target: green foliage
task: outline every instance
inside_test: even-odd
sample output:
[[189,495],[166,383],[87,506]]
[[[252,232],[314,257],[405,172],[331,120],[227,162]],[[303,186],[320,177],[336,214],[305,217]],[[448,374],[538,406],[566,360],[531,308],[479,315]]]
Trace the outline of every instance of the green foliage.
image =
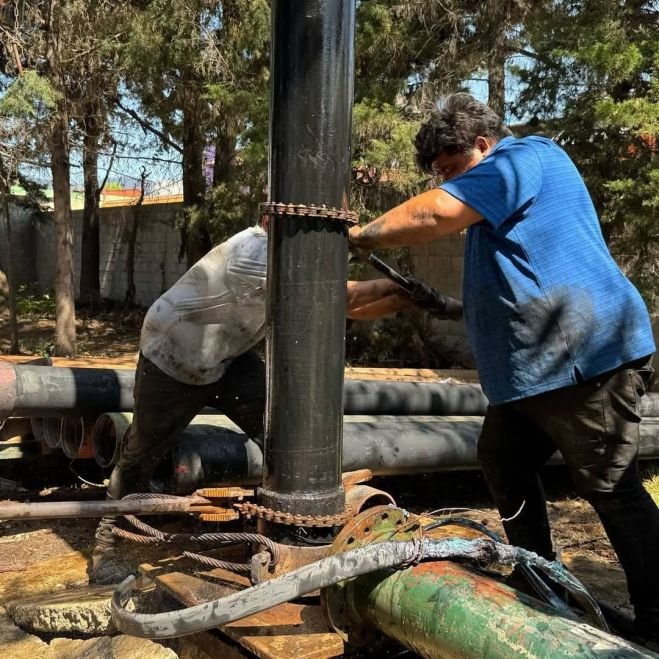
[[[184,196],[187,205],[182,222],[190,231],[207,227],[215,242],[254,222],[258,202],[262,200],[267,160],[268,77],[270,22],[270,8],[267,0],[155,0],[143,8],[135,10],[123,50],[122,57],[128,70],[127,87],[139,101],[143,115],[162,126],[164,134],[181,148],[184,170]],[[211,144],[215,150],[212,181],[205,180],[199,167],[204,149]]]
[[33,285],[22,285],[18,287],[17,296],[17,312],[19,316],[33,318],[48,318],[53,319],[55,316],[55,296],[53,291],[40,292]]
[[47,222],[52,221],[52,217],[50,213],[45,210],[47,201],[43,184],[34,181],[24,175],[19,171],[17,175],[18,184],[26,191],[24,197],[13,197],[12,202],[29,210],[32,218],[38,222]]
[[53,109],[59,96],[47,79],[35,72],[30,70],[13,80],[0,99],[0,116],[6,117],[38,119],[42,117]]
[[657,212],[659,205],[657,135],[659,131],[659,27],[656,18],[656,2],[642,0],[634,3],[580,2],[573,0],[549,0],[538,4],[526,23],[524,37],[528,44],[527,50],[539,54],[515,70],[521,82],[521,92],[512,107],[519,116],[542,122],[549,134],[557,137],[570,154],[584,177],[601,218],[603,232],[616,259],[639,287],[652,310],[659,311],[659,226]]

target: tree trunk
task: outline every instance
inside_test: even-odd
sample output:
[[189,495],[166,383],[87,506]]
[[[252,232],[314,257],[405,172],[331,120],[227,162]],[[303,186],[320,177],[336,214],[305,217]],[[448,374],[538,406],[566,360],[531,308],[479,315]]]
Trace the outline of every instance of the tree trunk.
[[135,305],[136,289],[134,277],[136,247],[139,230],[139,225],[142,206],[145,194],[145,186],[148,175],[148,173],[143,166],[141,174],[141,189],[140,196],[133,209],[132,216],[132,222],[128,239],[128,247],[126,265],[127,285],[124,300],[124,306],[128,309]]
[[51,136],[51,167],[53,186],[56,262],[55,288],[56,308],[55,355],[73,357],[77,354],[76,343],[73,238],[73,233],[70,196],[70,168],[68,146],[68,125],[65,105],[60,101]]
[[[187,209],[203,203],[205,188],[203,168],[203,157],[205,144],[199,127],[201,123],[198,113],[198,101],[196,97],[184,111],[183,126],[183,203]],[[205,221],[198,222],[191,226],[186,220],[186,225],[182,232],[182,250],[186,252],[187,262],[187,268],[191,267],[211,249],[212,245],[209,228]]]
[[89,104],[83,120],[84,135],[83,146],[84,206],[82,221],[80,286],[80,301],[84,304],[95,305],[100,299],[100,282],[99,271],[100,249],[99,222],[98,145],[100,134],[99,110],[96,104]]
[[13,271],[13,248],[12,243],[10,211],[8,197],[8,192],[6,186],[2,193],[3,201],[3,211],[5,226],[5,232],[7,243],[7,264],[4,270],[7,281],[7,299],[9,314],[10,340],[10,354],[20,354],[17,318],[17,310],[15,290],[15,281]]
[[216,186],[230,179],[235,157],[236,135],[234,131],[230,130],[229,126],[224,123],[220,126],[215,142],[215,155],[213,171],[213,185]]
[[50,136],[55,232],[55,260],[56,264],[55,285],[56,318],[55,339],[55,355],[75,357],[77,353],[76,344],[74,273],[73,260],[73,232],[70,195],[70,171],[68,129],[68,113],[60,52],[61,47],[59,29],[61,4],[60,0],[50,0],[47,27],[47,56],[50,82],[61,95],[57,103],[52,123]]
[[500,30],[495,32],[493,42],[490,50],[488,54],[488,105],[501,117],[505,117],[505,75],[506,53],[506,38],[503,24]]

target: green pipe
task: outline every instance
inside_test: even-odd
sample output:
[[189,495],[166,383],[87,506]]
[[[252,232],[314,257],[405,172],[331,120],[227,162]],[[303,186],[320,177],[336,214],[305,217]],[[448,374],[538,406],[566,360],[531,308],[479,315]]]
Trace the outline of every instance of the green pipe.
[[335,590],[329,600],[329,616],[337,629],[349,642],[372,645],[375,641],[374,629],[393,639],[424,657],[446,659],[474,657],[510,659],[525,657],[553,659],[567,658],[638,657],[657,657],[653,653],[577,620],[560,616],[549,607],[493,579],[448,561],[438,561],[390,573],[375,573],[354,579]]

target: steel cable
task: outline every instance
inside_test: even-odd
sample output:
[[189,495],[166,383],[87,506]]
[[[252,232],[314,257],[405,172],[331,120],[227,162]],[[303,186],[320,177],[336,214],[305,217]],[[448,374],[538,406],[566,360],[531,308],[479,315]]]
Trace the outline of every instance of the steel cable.
[[[228,596],[184,609],[154,614],[128,612],[124,605],[138,584],[137,576],[133,575],[124,580],[113,593],[111,606],[113,619],[118,629],[125,634],[146,638],[158,639],[171,638],[208,630],[243,618],[345,580],[388,568],[400,568],[425,560],[444,560],[463,559],[482,564],[490,564],[497,561],[505,565],[522,563],[534,566],[546,573],[554,575],[555,580],[566,588],[586,590],[563,566],[523,549],[485,539],[466,540],[462,538],[433,539],[425,538],[408,541],[388,541],[337,554],[297,569]],[[593,624],[600,626],[599,621],[594,619]]]
[[134,516],[129,515],[125,518],[134,526],[146,535],[139,535],[114,527],[113,533],[122,538],[144,544],[149,544],[183,542],[199,542],[232,543],[239,542],[260,544],[267,549],[271,557],[270,565],[274,566],[280,560],[280,553],[276,543],[267,537],[259,534],[243,532],[225,532],[196,534],[184,533],[169,533],[161,531],[140,520]]
[[251,565],[244,563],[238,563],[220,560],[212,557],[185,551],[184,550],[183,556],[207,566],[214,568],[219,568],[238,573],[245,574],[249,574],[251,570]]

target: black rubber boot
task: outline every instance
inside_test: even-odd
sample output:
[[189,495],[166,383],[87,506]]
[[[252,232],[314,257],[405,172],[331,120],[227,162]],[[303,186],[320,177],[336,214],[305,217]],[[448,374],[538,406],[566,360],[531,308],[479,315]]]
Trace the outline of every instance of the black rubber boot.
[[637,612],[635,623],[635,631],[640,643],[650,650],[659,653],[659,610],[655,608],[649,611],[643,610]]

